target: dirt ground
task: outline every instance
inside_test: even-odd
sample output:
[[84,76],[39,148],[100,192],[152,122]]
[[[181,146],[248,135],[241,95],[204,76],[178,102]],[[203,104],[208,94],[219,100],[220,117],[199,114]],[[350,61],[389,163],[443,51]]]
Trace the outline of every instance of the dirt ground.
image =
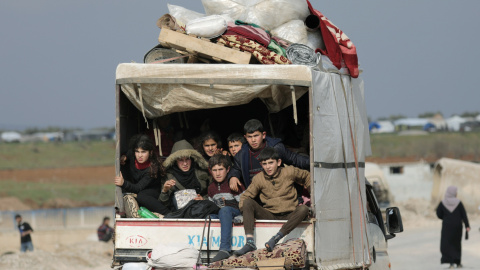
[[[113,179],[115,172],[115,166],[107,166],[103,167],[94,167],[72,168],[48,169],[22,170],[0,170],[0,180],[11,180],[23,183],[29,182],[46,183],[73,183],[82,185],[101,184],[113,184]],[[41,208],[36,203],[30,200],[21,201],[17,198],[13,197],[8,197],[5,193],[0,190],[0,211],[29,210]],[[74,201],[64,198],[50,199],[42,205],[42,208],[69,208],[74,207],[103,206],[101,205],[91,205],[85,202]]]
[[[18,232],[0,232],[0,269],[92,269],[97,270],[110,269],[113,253],[113,242],[106,243],[97,241],[96,230],[59,230],[55,231],[35,231],[32,236],[35,251],[23,254],[19,253],[20,243]],[[95,167],[27,170],[0,170],[0,180],[12,180],[20,182],[37,182],[41,183],[70,182],[83,185],[113,183],[113,178],[115,171],[114,165],[105,167]],[[34,203],[27,201],[22,201],[15,197],[8,197],[0,191],[0,211],[19,210],[30,210],[38,208]],[[52,200],[51,207],[56,208],[86,206],[63,198],[59,200]]]
[[36,182],[43,183],[66,182],[72,182],[78,184],[101,184],[112,183],[115,172],[115,166],[104,166],[102,167],[90,167],[70,168],[48,169],[20,170],[0,170],[0,179],[8,179],[23,182]]

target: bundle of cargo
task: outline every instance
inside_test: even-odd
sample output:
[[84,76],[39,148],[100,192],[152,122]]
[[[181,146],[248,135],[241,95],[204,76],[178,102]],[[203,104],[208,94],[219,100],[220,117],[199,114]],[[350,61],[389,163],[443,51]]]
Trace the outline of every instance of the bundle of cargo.
[[359,76],[358,61],[355,47],[346,35],[332,23],[320,12],[314,9],[308,0],[201,0],[205,10],[203,14],[178,6],[168,4],[169,13],[164,15],[156,22],[161,31],[158,39],[160,43],[145,55],[145,63],[224,63],[247,64],[298,64],[316,67],[324,71],[333,71],[350,75],[355,78]]

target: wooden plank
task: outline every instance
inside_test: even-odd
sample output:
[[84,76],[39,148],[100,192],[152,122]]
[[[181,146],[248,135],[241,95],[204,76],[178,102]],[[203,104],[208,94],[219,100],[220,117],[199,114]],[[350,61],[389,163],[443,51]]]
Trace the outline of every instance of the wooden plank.
[[199,58],[203,58],[221,60],[227,62],[239,64],[249,64],[252,56],[249,52],[243,52],[231,49],[224,46],[207,41],[164,28],[163,28],[160,33],[158,40],[162,46],[169,47],[185,51],[195,51]]

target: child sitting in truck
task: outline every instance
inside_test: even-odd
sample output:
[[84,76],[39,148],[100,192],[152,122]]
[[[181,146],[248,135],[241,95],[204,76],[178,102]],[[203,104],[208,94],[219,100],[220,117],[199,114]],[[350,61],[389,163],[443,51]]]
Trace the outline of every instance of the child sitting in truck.
[[167,174],[166,181],[163,182],[163,186],[159,198],[160,201],[175,210],[181,207],[175,204],[175,192],[187,189],[194,189],[197,195],[196,200],[202,200],[207,198],[207,189],[211,179],[207,171],[208,167],[207,161],[203,158],[199,152],[195,150],[189,142],[185,140],[177,141],[173,146],[172,153],[163,163]]
[[244,137],[241,133],[236,132],[231,134],[227,137],[228,147],[229,154],[233,157],[239,152],[242,147],[242,146],[246,141]]
[[[241,199],[239,204],[243,217],[244,228],[246,236],[246,243],[243,248],[233,253],[238,256],[257,249],[253,238],[255,219],[283,220],[287,220],[278,233],[271,238],[265,245],[267,251],[271,252],[280,239],[289,233],[301,223],[309,215],[309,209],[307,206],[298,204],[297,193],[293,183],[297,183],[308,189],[310,188],[310,172],[292,166],[280,167],[282,162],[276,149],[270,147],[266,147],[259,153],[258,160],[262,167],[263,171],[254,176],[251,183],[248,187],[241,195]],[[254,200],[257,196],[264,205],[262,206]]]
[[[302,155],[289,151],[281,141],[280,139],[268,137],[262,123],[256,119],[251,119],[244,124],[244,132],[247,143],[243,145],[240,151],[235,156],[233,165],[229,175],[230,186],[232,190],[237,190],[236,186],[241,183],[240,179],[243,179],[243,183],[246,188],[248,188],[254,176],[262,171],[262,167],[257,159],[260,151],[266,147],[271,147],[275,148],[283,163],[301,168],[302,169],[310,169],[310,160],[308,156]],[[300,189],[298,193],[302,193]]]
[[[199,143],[198,141],[197,151],[202,154],[203,157],[207,162],[213,155],[223,153],[222,144],[220,137],[216,132],[212,131],[208,131],[203,133],[199,136]],[[226,150],[224,154],[227,154]]]
[[238,205],[240,199],[240,195],[244,189],[242,185],[237,192],[231,191],[227,180],[227,175],[231,167],[231,163],[229,157],[221,154],[217,154],[209,159],[209,169],[214,181],[208,186],[208,196],[211,201],[215,202],[220,209],[218,215],[211,215],[212,218],[220,218],[221,228],[220,246],[219,251],[213,259],[213,262],[228,258],[231,254],[231,247],[232,225],[234,217],[241,215]]
[[120,171],[120,175],[114,178],[115,185],[121,187],[123,193],[137,193],[136,199],[139,205],[145,207],[151,211],[165,215],[171,211],[166,206],[158,200],[160,193],[162,180],[165,176],[165,170],[160,161],[158,156],[154,152],[154,146],[153,142],[148,135],[143,135],[139,134],[132,137],[129,143],[129,148],[126,155],[122,155],[120,159],[121,166]]

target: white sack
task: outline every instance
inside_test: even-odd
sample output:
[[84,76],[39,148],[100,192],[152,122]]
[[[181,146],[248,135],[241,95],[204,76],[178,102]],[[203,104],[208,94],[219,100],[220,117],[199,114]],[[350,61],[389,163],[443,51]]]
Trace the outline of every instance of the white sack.
[[192,34],[197,36],[211,39],[217,37],[221,35],[226,31],[227,27],[227,23],[225,19],[221,16],[217,15],[208,16],[191,20],[186,24],[186,34]]
[[240,20],[249,23],[254,23],[268,30],[271,30],[289,21],[298,19],[304,21],[306,17],[310,14],[306,1],[302,0],[202,0],[202,3],[205,9],[207,15],[218,14],[216,15],[226,14],[234,20]]
[[308,42],[307,31],[303,21],[301,20],[292,20],[277,27],[271,31],[272,35],[273,35],[288,41],[291,43],[299,43],[307,46]]
[[169,10],[169,14],[175,18],[180,24],[186,25],[191,20],[200,18],[205,17],[205,15],[191,10],[189,10],[183,7],[175,5],[167,4],[168,10]]
[[325,46],[321,32],[318,28],[317,30],[313,31],[308,31],[307,29],[307,43],[306,45],[315,50],[318,48],[325,50]]
[[152,250],[151,255],[151,259],[147,257],[148,265],[152,267],[159,268],[165,268],[169,269],[176,268],[192,268],[196,264],[198,257],[199,251],[192,247],[188,245],[180,243],[176,245],[169,245],[159,244]]

